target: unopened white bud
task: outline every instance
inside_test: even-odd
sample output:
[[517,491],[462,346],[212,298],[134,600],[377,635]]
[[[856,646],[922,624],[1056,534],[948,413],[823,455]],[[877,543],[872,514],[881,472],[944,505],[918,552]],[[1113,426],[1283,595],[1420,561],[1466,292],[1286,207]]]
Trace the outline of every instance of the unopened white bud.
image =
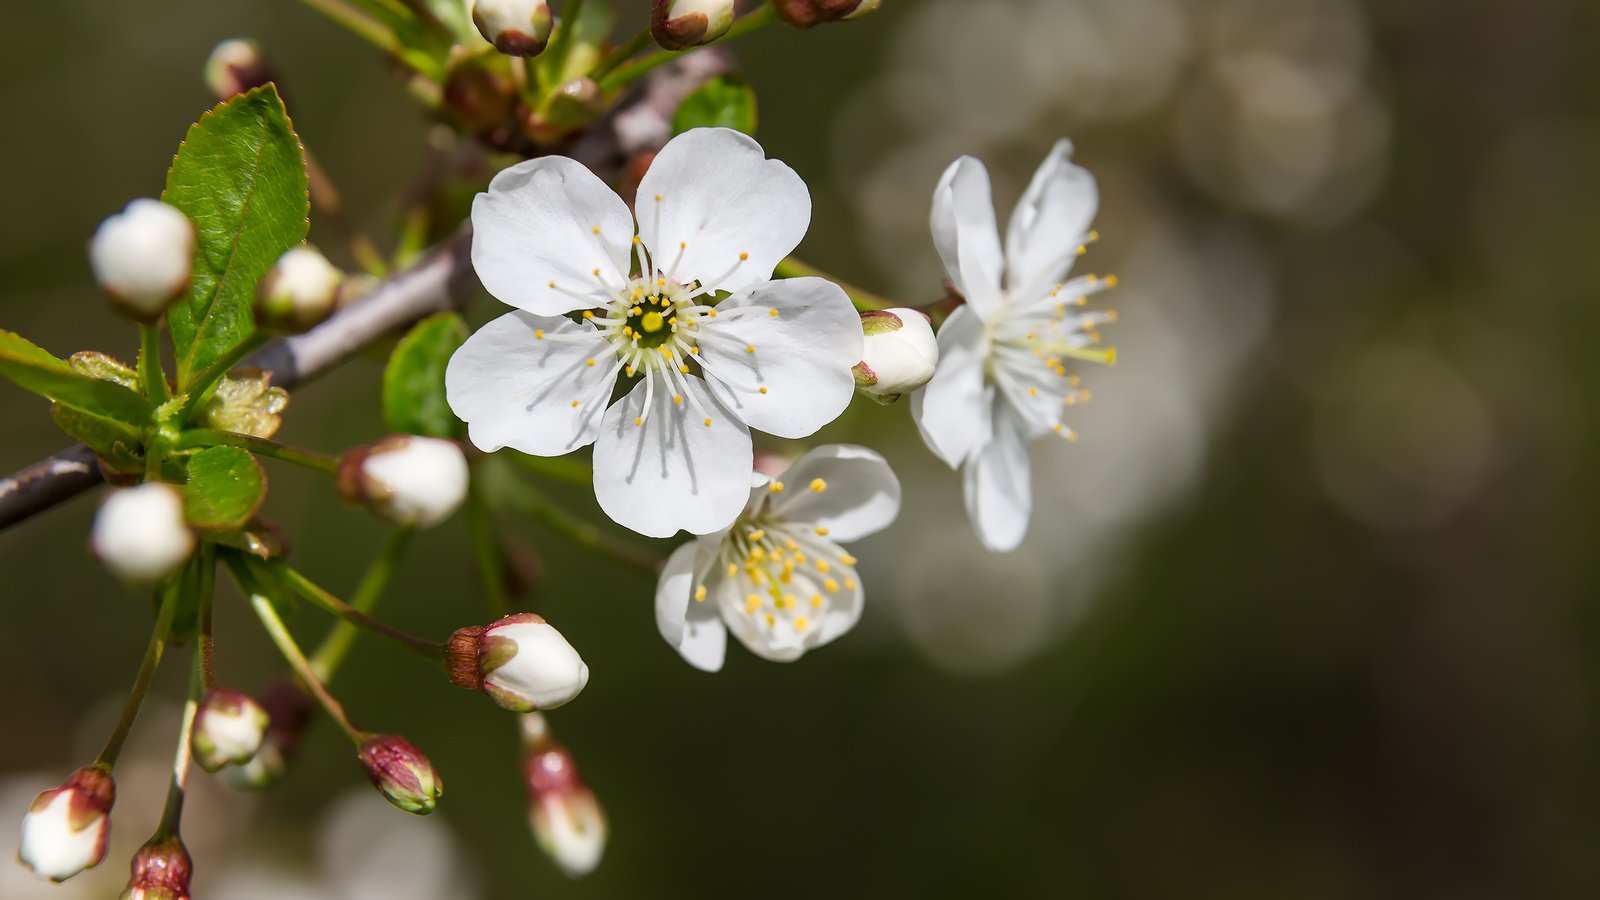
[[505,617],[492,625],[459,629],[448,643],[447,667],[453,682],[465,688],[484,691],[502,707],[520,712],[552,709],[572,701],[585,687],[589,677],[588,666],[561,633],[536,614],[521,614]]
[[939,356],[937,340],[927,317],[918,310],[902,309],[863,312],[863,360],[853,369],[859,391],[889,403],[925,385],[934,375]]
[[338,489],[347,500],[363,505],[375,514],[397,524],[427,528],[441,523],[456,511],[466,499],[470,475],[465,457],[457,443],[441,439],[416,436],[398,435],[348,453],[339,461]]
[[230,765],[245,765],[253,759],[262,746],[270,720],[267,712],[248,695],[226,688],[213,688],[205,697],[197,712],[192,731],[192,745],[196,762],[207,771],[215,773]]
[[98,864],[105,855],[110,825],[109,814],[115,798],[115,786],[108,771],[92,766],[78,770],[61,787],[43,792],[34,801],[23,820],[17,860],[40,878],[60,882]]
[[553,22],[550,6],[547,0],[472,0],[471,16],[480,33],[502,53],[513,56],[527,57],[536,56],[544,50],[551,33]]
[[323,322],[337,306],[344,273],[332,264],[316,249],[303,245],[287,251],[260,282],[254,309],[256,321],[261,327],[277,331],[300,332]]
[[189,219],[177,209],[157,200],[142,198],[131,201],[123,211],[104,220],[94,234],[89,247],[90,262],[96,278],[116,308],[125,315],[141,321],[154,321],[188,288],[195,245],[195,231]]
[[273,76],[258,42],[247,39],[230,39],[217,43],[204,65],[204,75],[207,85],[218,99],[224,100],[265,84],[273,80]]
[[734,19],[734,0],[655,0],[652,11],[651,32],[657,43],[665,49],[675,51],[709,43],[722,37],[730,28]]
[[573,754],[552,739],[542,717],[536,712],[524,718],[524,773],[529,793],[531,826],[540,847],[567,876],[577,878],[592,872],[601,861],[609,834],[606,819],[596,796],[581,778]]
[[103,502],[93,523],[91,543],[95,554],[111,572],[123,580],[140,584],[152,583],[172,573],[188,559],[195,546],[195,537],[184,521],[184,502],[178,490],[164,483],[148,482],[137,486],[114,491]]

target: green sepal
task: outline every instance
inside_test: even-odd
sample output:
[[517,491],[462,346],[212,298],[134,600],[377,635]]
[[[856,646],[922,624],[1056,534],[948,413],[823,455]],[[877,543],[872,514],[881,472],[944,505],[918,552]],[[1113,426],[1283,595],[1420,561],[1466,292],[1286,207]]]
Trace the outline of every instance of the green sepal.
[[235,531],[247,525],[261,506],[266,494],[266,478],[261,466],[250,453],[239,448],[218,446],[205,449],[189,457],[187,464],[188,478],[184,488],[186,521],[196,528],[220,531]]
[[402,338],[390,356],[384,373],[382,403],[388,431],[443,438],[459,438],[463,432],[463,423],[454,414],[447,402],[444,375],[451,356],[467,339],[468,329],[461,317],[454,313],[440,313],[421,321]]
[[682,101],[673,118],[674,135],[699,127],[725,127],[734,129],[748,135],[754,135],[758,124],[757,101],[755,91],[741,75],[725,74],[710,79]]

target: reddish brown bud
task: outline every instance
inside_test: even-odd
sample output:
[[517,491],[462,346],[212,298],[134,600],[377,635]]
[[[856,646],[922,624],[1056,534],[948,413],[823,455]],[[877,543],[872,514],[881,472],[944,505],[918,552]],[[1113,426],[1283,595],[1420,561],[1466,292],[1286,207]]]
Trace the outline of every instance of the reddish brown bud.
[[852,19],[876,10],[881,4],[881,0],[775,0],[776,8],[780,17],[793,26],[801,28],[810,28],[823,23]]
[[397,735],[375,735],[363,741],[358,750],[358,757],[375,786],[395,807],[414,814],[425,815],[433,811],[442,792],[442,781],[431,762],[417,747]]
[[193,870],[192,860],[180,838],[175,835],[158,836],[145,844],[135,855],[131,864],[131,877],[122,895],[122,900],[190,900],[189,888]]

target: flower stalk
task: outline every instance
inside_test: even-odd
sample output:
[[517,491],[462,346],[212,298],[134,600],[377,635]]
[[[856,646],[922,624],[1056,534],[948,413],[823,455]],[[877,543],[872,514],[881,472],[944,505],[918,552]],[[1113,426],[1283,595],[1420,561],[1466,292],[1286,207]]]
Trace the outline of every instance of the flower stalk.
[[176,445],[177,449],[190,449],[220,445],[243,449],[258,455],[276,459],[330,475],[337,474],[338,459],[331,455],[291,446],[251,435],[214,429],[190,429],[180,435]]
[[774,278],[822,277],[836,284],[845,291],[858,311],[866,312],[893,308],[898,305],[892,301],[836,277],[798,259],[792,256],[780,261],[774,271]]
[[[351,599],[350,608],[364,615],[371,615],[389,586],[396,568],[414,532],[411,527],[399,527],[390,532],[381,551],[368,568]],[[311,666],[321,680],[328,682],[336,675],[361,632],[361,626],[341,618],[311,657]]]
[[156,622],[127,699],[113,729],[94,764],[109,772],[114,766],[141,708],[143,700],[164,653],[178,602],[180,578],[173,578],[158,589],[161,593]]

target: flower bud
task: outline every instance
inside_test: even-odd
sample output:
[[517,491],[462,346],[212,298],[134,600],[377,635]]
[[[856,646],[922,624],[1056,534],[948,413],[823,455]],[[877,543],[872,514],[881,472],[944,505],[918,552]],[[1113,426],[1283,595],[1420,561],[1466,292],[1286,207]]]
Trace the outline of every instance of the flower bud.
[[196,239],[193,225],[181,211],[160,201],[142,198],[131,201],[122,212],[109,217],[101,223],[90,242],[89,253],[91,266],[98,282],[116,309],[130,318],[145,322],[155,321],[188,288]]
[[109,770],[96,766],[78,769],[59,787],[39,794],[23,818],[18,861],[40,878],[60,882],[98,864],[105,856],[110,826],[109,814],[115,799],[115,786]]
[[344,274],[314,248],[303,246],[288,250],[261,281],[258,286],[254,312],[257,324],[266,329],[296,333],[305,331],[327,319],[336,307]]
[[274,81],[274,75],[258,43],[248,39],[230,39],[221,42],[214,47],[204,66],[204,75],[206,83],[217,99],[224,100]]
[[574,699],[586,686],[589,676],[588,667],[567,640],[541,617],[534,614],[519,614],[506,617],[491,625],[459,629],[452,637],[447,648],[447,668],[455,685],[485,692],[500,706],[520,713],[559,707]]
[[193,870],[192,859],[180,838],[175,835],[158,835],[145,844],[135,855],[131,864],[131,876],[127,886],[121,896],[121,900],[190,900],[189,888]]
[[471,0],[471,16],[480,33],[503,54],[524,57],[536,56],[544,50],[550,36],[553,22],[550,6],[547,0]]
[[243,765],[253,759],[262,746],[270,720],[267,712],[248,695],[226,688],[212,688],[205,696],[196,713],[192,734],[192,745],[195,761],[208,772],[216,773],[228,765]]
[[397,735],[374,735],[363,741],[358,749],[358,757],[373,783],[391,804],[404,811],[419,815],[427,815],[433,811],[442,792],[442,782],[431,762],[418,748]]
[[854,367],[855,382],[859,391],[881,402],[894,402],[902,396],[923,386],[933,377],[939,357],[938,344],[927,316],[913,308],[863,312],[861,316],[864,336],[862,361]]
[[397,434],[368,446],[349,451],[340,460],[336,488],[347,501],[361,505],[380,517],[400,525],[430,527],[445,520],[459,508],[466,498],[469,474],[464,454],[456,443],[442,439]]
[[721,37],[728,31],[735,17],[734,0],[654,0],[650,27],[652,35],[658,44],[665,49],[675,51],[712,42]]
[[570,752],[550,738],[542,717],[535,713],[524,720],[526,747],[524,754],[524,773],[530,795],[530,825],[541,848],[564,873],[573,879],[588,874],[597,867],[604,853],[608,832],[605,816],[594,793],[581,779],[574,759]]
[[177,489],[161,482],[148,482],[112,492],[101,505],[93,523],[91,541],[95,554],[112,573],[123,580],[138,584],[152,583],[172,573],[188,559],[195,546],[195,538],[185,523],[183,498]]
[[809,28],[823,23],[853,19],[879,9],[882,0],[775,0],[778,13],[788,23],[800,28]]
[[219,774],[231,786],[240,790],[262,790],[274,784],[284,774],[290,761],[298,751],[314,710],[312,701],[299,686],[290,681],[282,681],[264,692],[260,705],[268,717],[268,724],[261,744],[254,756],[242,765],[227,765]]

